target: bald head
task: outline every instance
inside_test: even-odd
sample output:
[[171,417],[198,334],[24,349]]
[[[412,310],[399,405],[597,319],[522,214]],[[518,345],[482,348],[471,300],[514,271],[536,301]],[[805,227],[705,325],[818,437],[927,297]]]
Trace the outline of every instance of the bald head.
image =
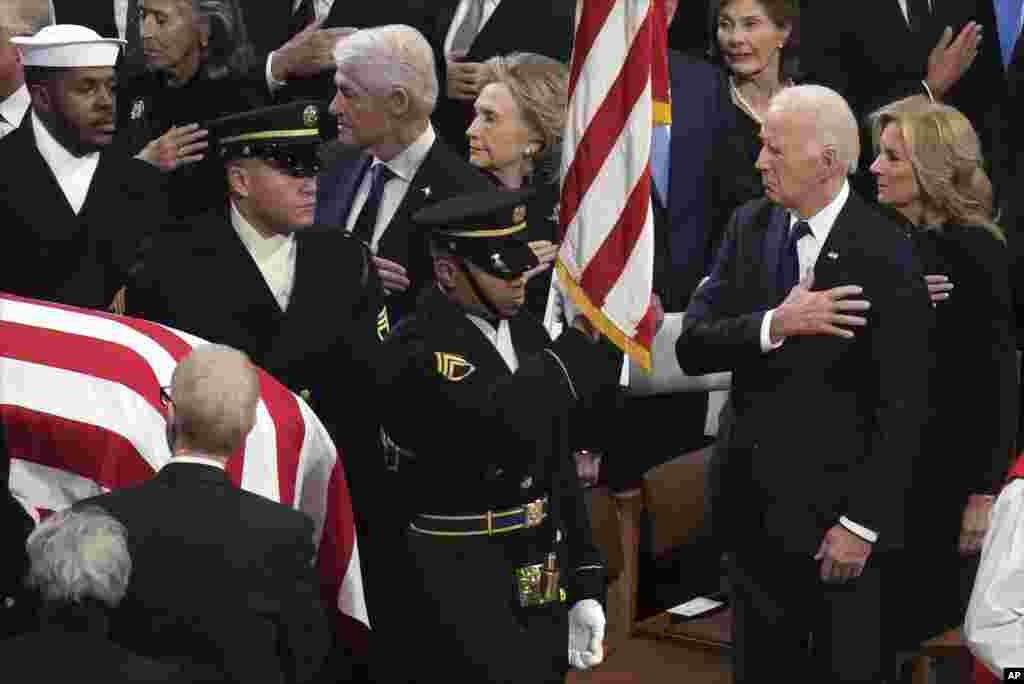
[[833,150],[841,168],[845,171],[844,176],[856,172],[860,154],[859,132],[856,119],[846,100],[836,92],[826,87],[818,85],[801,85],[784,88],[772,98],[769,111],[801,117],[810,125],[813,132],[813,142],[824,148]]
[[412,101],[412,115],[425,120],[431,115],[436,104],[439,89],[433,52],[428,41],[420,32],[410,26],[397,24],[376,27],[357,31],[341,39],[334,50],[338,69],[379,97],[387,95],[394,89],[401,88],[408,93]]
[[175,451],[195,450],[211,457],[226,460],[243,445],[248,434],[255,425],[256,410],[260,393],[259,377],[255,368],[244,353],[229,347],[220,345],[206,345],[196,349],[179,363],[173,374],[171,386],[172,412],[172,429],[175,436]]

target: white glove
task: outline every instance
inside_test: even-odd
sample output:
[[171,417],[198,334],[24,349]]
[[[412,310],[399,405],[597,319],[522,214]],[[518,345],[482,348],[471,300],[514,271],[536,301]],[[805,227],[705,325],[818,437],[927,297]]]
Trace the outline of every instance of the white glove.
[[568,657],[570,666],[577,669],[585,670],[600,664],[604,658],[603,646],[606,624],[605,614],[599,602],[593,599],[586,599],[576,603],[569,612],[568,618],[569,634]]

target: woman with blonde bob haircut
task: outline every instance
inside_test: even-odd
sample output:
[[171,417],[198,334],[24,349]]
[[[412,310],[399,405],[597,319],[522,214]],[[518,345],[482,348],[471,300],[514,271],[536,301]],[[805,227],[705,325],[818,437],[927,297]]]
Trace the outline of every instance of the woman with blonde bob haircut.
[[494,57],[486,61],[486,83],[474,104],[476,115],[466,134],[469,139],[470,163],[489,175],[500,188],[515,190],[532,187],[537,193],[527,207],[528,239],[541,264],[528,274],[526,307],[541,317],[544,312],[550,279],[535,277],[550,268],[557,253],[560,234],[557,213],[561,143],[568,110],[568,67],[561,62],[542,55],[530,53],[513,53],[506,56]]
[[[894,588],[907,617],[899,646],[916,649],[921,641],[962,623],[993,501],[1006,476],[1017,426],[1017,400],[1014,315],[1004,234],[994,221],[992,185],[985,171],[979,139],[968,119],[956,109],[916,95],[893,103],[873,114],[873,132],[878,155],[871,168],[878,181],[878,202],[902,216],[925,273],[929,275],[935,316],[930,341],[934,364],[930,379],[931,415],[907,500],[906,528],[907,552],[900,582]],[[943,293],[937,295],[940,278],[944,278]],[[922,569],[929,579],[922,583]]]

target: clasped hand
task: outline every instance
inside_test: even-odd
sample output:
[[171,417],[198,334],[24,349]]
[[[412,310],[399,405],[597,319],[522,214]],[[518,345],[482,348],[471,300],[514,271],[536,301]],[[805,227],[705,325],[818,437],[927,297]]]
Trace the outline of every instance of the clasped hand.
[[812,271],[806,278],[793,288],[773,315],[770,327],[770,335],[774,342],[795,335],[831,335],[849,339],[855,336],[853,328],[866,326],[867,318],[855,313],[867,311],[870,307],[870,302],[864,299],[852,299],[863,293],[862,287],[855,285],[846,285],[820,291],[812,291],[814,277]]

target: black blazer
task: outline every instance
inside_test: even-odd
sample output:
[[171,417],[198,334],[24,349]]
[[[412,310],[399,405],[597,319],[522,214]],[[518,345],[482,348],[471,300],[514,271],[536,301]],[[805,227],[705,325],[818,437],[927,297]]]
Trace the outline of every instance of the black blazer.
[[731,544],[762,542],[790,551],[814,554],[825,532],[844,516],[880,533],[879,546],[891,547],[903,544],[903,498],[920,445],[920,431],[927,403],[928,342],[931,308],[910,240],[897,225],[877,214],[852,192],[831,230],[814,269],[814,287],[819,290],[847,284],[861,285],[871,305],[866,326],[853,341],[831,336],[791,337],[777,351],[761,352],[760,328],[764,313],[780,304],[776,274],[779,255],[789,228],[789,213],[766,200],[756,200],[736,210],[709,282],[695,293],[676,349],[681,368],[691,374],[731,370],[733,418],[714,503],[716,519]]
[[[491,57],[505,55],[515,52],[533,52],[569,63],[574,32],[575,3],[570,0],[506,0],[500,4],[471,45],[465,62],[482,62]],[[440,135],[464,157],[468,149],[466,132],[473,119],[473,102],[447,99],[447,65],[444,46],[459,0],[444,0],[434,4],[421,29],[433,47],[440,85],[438,105],[432,117]]]
[[[378,243],[377,255],[405,265],[412,284],[406,293],[388,295],[387,303],[390,320],[396,322],[414,309],[416,296],[422,287],[433,280],[433,268],[423,228],[413,225],[412,217],[418,210],[431,203],[460,194],[492,189],[493,185],[485,176],[458,157],[451,148],[438,137],[416,173],[407,192]],[[370,156],[362,152],[351,152],[342,156],[321,175],[318,188],[317,205],[317,223],[345,230],[356,193],[371,162]]]
[[320,670],[328,649],[328,630],[314,567],[313,524],[305,514],[234,486],[222,470],[202,464],[173,463],[164,467],[152,481],[82,501],[75,506],[98,505],[126,526],[133,569],[127,594],[112,615],[111,640],[140,655],[159,660],[217,666],[235,682],[308,682]]
[[0,224],[4,227],[5,245],[0,258],[0,290],[28,297],[86,307],[106,308],[126,279],[144,237],[167,223],[168,212],[163,177],[155,168],[116,149],[103,150],[84,205],[78,215],[74,213],[51,170],[37,149],[30,116],[26,116],[20,128],[0,141],[0,157],[10,171],[0,175]]
[[303,395],[344,452],[347,474],[357,517],[362,514],[362,493],[373,488],[374,475],[368,453],[377,447],[375,404],[369,399],[379,345],[389,322],[380,318],[384,305],[380,284],[362,246],[342,232],[313,227],[297,231],[295,282],[287,310],[282,312],[260,271],[232,226],[225,209],[204,215],[187,229],[162,233],[127,291],[127,314],[156,321],[216,342],[237,347],[293,391]]
[[[1004,122],[1008,85],[1000,56],[995,15],[992,0],[961,0],[957,2],[936,2],[931,21],[919,37],[912,34],[896,0],[868,0],[859,3],[803,2],[801,41],[801,65],[807,75],[806,82],[826,84],[845,96],[856,114],[861,119],[878,108],[906,96],[927,93],[921,83],[927,73],[928,56],[946,26],[951,26],[955,36],[968,21],[975,20],[983,26],[985,34],[977,60],[942,100],[967,114],[982,139],[983,148],[993,165],[992,177],[999,183],[1005,176],[1004,168],[1014,160],[1004,152],[1005,138],[1009,131]],[[862,166],[867,167],[873,157],[862,159]]]

